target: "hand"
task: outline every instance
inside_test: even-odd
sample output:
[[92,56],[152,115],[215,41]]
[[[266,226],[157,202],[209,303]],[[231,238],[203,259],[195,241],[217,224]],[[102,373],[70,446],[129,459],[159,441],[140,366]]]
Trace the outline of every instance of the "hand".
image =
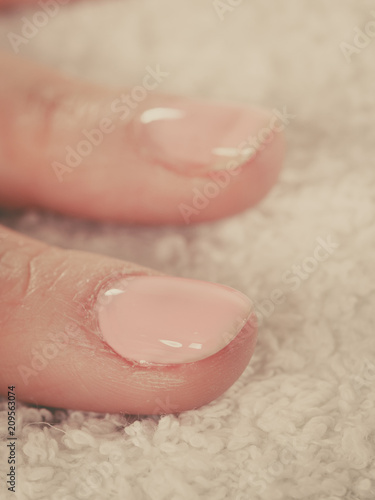
[[[280,118],[267,112],[235,105],[214,104],[154,93],[155,84],[164,77],[162,68],[149,68],[141,86],[131,89],[112,90],[64,78],[51,70],[3,53],[0,59],[0,128],[0,197],[3,207],[37,207],[71,215],[108,221],[148,224],[180,224],[207,221],[233,214],[258,202],[275,182],[282,162],[283,147]],[[237,379],[247,365],[255,346],[256,328],[250,302],[241,293],[220,285],[160,276],[157,272],[129,263],[97,255],[54,248],[0,226],[0,391],[5,394],[9,385],[15,385],[19,399],[39,404],[96,411],[150,414],[180,411],[200,406],[220,395]]]

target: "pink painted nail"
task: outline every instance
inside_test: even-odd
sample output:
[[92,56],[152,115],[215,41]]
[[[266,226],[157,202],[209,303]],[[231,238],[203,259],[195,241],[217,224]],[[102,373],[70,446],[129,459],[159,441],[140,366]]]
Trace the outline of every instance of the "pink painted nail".
[[202,281],[173,277],[137,275],[123,278],[100,292],[97,304],[98,323],[102,338],[113,350],[126,359],[141,363],[177,364],[194,362],[215,354],[231,342],[246,324],[253,310],[251,302],[245,295],[229,287]]
[[[133,122],[133,131],[140,153],[144,155],[150,163],[157,163],[169,168],[192,175],[203,174],[210,171],[235,168],[252,159],[257,153],[256,141],[252,142],[257,136],[260,130],[269,124],[270,116],[263,110],[225,104],[212,104],[205,102],[181,100],[176,100],[174,106],[156,107],[143,111]],[[271,137],[274,131],[270,130]]]

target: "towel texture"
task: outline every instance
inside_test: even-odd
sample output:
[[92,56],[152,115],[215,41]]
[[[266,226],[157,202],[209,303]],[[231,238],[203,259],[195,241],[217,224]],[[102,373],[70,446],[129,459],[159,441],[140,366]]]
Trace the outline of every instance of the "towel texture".
[[[50,64],[64,72],[104,84],[134,86],[142,79],[146,66],[158,65],[170,74],[160,85],[160,91],[267,106],[293,115],[285,129],[289,149],[281,178],[268,197],[254,209],[225,220],[197,226],[155,228],[100,224],[32,212],[2,215],[2,221],[24,233],[60,246],[97,252],[137,262],[176,275],[214,281],[238,288],[253,299],[262,322],[255,356],[238,382],[219,399],[195,411],[159,417],[131,417],[29,407],[19,402],[17,409],[17,498],[34,500],[118,499],[141,500],[279,500],[283,499],[330,500],[373,500],[375,496],[375,344],[374,332],[375,270],[375,187],[374,94],[375,8],[373,2],[344,0],[222,1],[181,0],[84,2],[62,7],[34,35],[18,45],[19,54]],[[32,23],[39,8],[0,14],[1,47],[13,52],[11,33],[22,35],[26,20]],[[3,401],[0,422],[1,498],[16,498],[4,488],[4,475],[8,470],[6,405]]]

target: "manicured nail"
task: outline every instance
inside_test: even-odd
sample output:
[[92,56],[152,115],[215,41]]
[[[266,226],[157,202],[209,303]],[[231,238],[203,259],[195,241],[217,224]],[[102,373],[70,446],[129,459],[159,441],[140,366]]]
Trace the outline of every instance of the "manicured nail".
[[269,120],[269,116],[262,110],[222,104],[213,104],[197,101],[175,100],[173,107],[156,107],[142,111],[133,123],[135,140],[138,145],[140,153],[145,156],[148,162],[155,163],[189,174],[198,174],[218,170],[235,168],[252,159],[257,151],[255,145],[251,145],[251,139],[257,136],[259,131]]
[[194,362],[215,354],[231,342],[245,325],[253,310],[251,302],[246,296],[234,289],[221,285],[201,281],[173,277],[143,276],[138,275],[121,279],[100,292],[97,304],[98,324],[102,338],[113,350],[126,359],[141,363],[177,364]]

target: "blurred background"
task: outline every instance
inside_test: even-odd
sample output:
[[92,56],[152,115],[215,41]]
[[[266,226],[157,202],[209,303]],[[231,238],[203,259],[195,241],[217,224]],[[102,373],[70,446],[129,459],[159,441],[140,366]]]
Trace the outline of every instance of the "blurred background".
[[[375,379],[374,308],[375,182],[374,97],[375,7],[372,1],[242,0],[158,0],[101,1],[97,0],[61,5],[56,15],[18,47],[20,55],[54,67],[63,73],[105,85],[130,87],[141,82],[146,66],[158,65],[170,74],[157,91],[287,110],[295,116],[285,130],[288,151],[279,183],[257,207],[222,221],[194,226],[149,228],[97,223],[33,211],[15,213],[2,211],[0,221],[29,235],[60,246],[98,252],[147,265],[171,274],[214,281],[238,288],[252,298],[262,318],[259,341],[253,360],[239,381],[222,398],[208,406],[187,415],[163,417],[165,428],[178,421],[178,431],[164,431],[162,442],[187,443],[172,456],[153,440],[144,419],[134,431],[127,431],[124,457],[131,457],[133,470],[126,476],[129,498],[176,499],[192,498],[248,500],[257,498],[370,499],[375,497]],[[41,7],[6,11],[0,13],[1,48],[14,53],[12,33],[20,35]],[[65,412],[59,417],[65,430],[84,427],[88,417]],[[315,265],[311,259],[322,240],[335,242],[328,259]],[[72,486],[66,487],[68,479],[43,478],[51,492],[63,485],[74,499],[76,479],[68,475]],[[87,460],[97,461],[96,449],[87,449],[77,461],[78,470],[84,475]],[[42,417],[22,407],[24,422],[37,421]],[[272,293],[277,288],[286,297],[282,303],[275,303]],[[141,461],[147,443],[155,459]],[[102,442],[113,444],[117,438],[103,431]],[[25,478],[33,459],[24,453]],[[167,476],[176,475],[176,485],[167,490]],[[121,467],[113,465],[112,479],[122,476]],[[57,436],[57,456],[62,457],[64,447]],[[25,441],[42,430],[25,431]],[[297,287],[293,288],[287,278],[295,277]],[[46,466],[47,460],[38,459],[38,467]],[[180,462],[185,455],[191,462]]]

